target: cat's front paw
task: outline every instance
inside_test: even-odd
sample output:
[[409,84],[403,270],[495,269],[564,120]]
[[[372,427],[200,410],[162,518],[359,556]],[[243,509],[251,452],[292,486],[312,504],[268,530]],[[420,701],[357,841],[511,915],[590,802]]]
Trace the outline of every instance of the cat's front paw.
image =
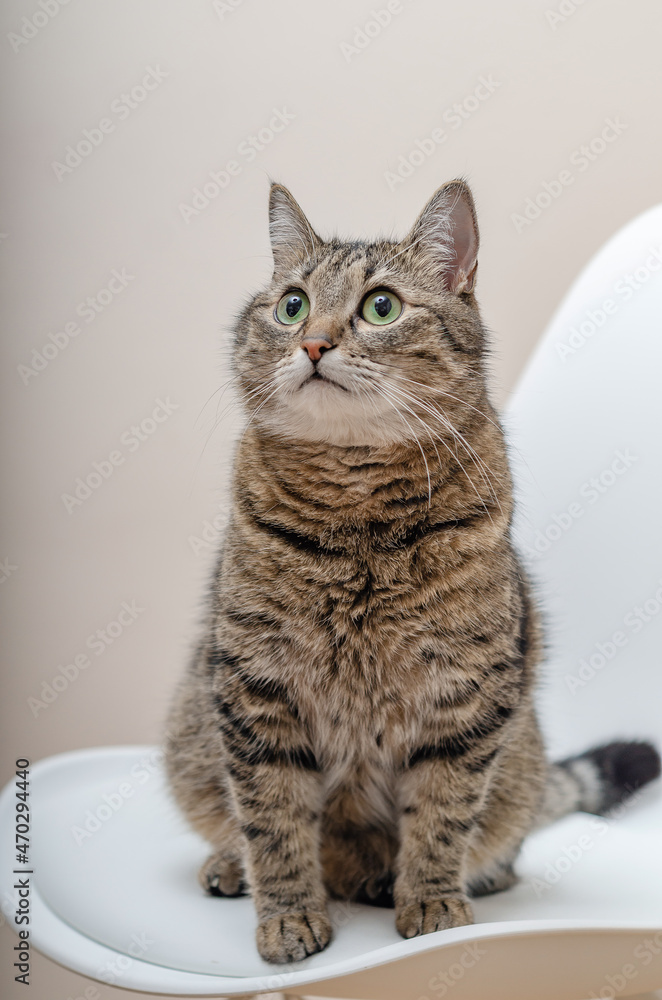
[[411,938],[416,936],[454,927],[473,923],[473,913],[467,897],[455,893],[451,895],[409,903],[398,910],[396,914],[396,927],[399,933],[405,938]]
[[296,962],[324,949],[331,940],[332,926],[326,913],[315,911],[305,911],[300,913],[285,914],[269,918],[259,924],[257,931],[257,945],[259,953],[265,961],[280,964]]
[[203,889],[211,895],[216,896],[235,897],[247,894],[248,890],[244,876],[243,866],[238,856],[224,852],[218,852],[210,856],[200,869],[198,876],[199,881]]

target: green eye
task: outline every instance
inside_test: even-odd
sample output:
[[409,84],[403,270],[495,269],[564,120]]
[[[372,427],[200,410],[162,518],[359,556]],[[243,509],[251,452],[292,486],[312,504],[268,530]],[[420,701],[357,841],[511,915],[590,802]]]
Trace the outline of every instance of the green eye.
[[283,324],[290,325],[298,323],[302,321],[308,316],[310,309],[310,303],[308,298],[303,291],[297,290],[286,293],[280,300],[275,311],[275,316],[278,321]]
[[364,302],[361,315],[366,321],[374,325],[385,325],[391,323],[399,317],[402,311],[402,303],[394,293],[381,289],[370,294]]

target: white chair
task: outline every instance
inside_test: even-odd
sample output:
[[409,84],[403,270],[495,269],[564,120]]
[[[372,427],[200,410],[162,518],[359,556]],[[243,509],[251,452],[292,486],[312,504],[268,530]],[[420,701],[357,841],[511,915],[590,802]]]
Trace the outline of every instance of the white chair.
[[[530,837],[518,865],[522,880],[513,890],[475,902],[477,924],[406,941],[396,935],[392,911],[338,904],[333,908],[336,931],[332,946],[295,967],[274,968],[261,962],[254,945],[254,914],[251,899],[216,899],[201,894],[194,875],[207,847],[185,827],[165,791],[157,751],[137,746],[66,753],[40,762],[33,769],[32,943],[46,955],[79,973],[139,991],[186,996],[224,996],[264,992],[387,1000],[436,1000],[452,990],[453,1000],[577,1000],[588,997],[628,997],[662,987],[662,800],[659,785],[648,787],[608,821],[578,813]],[[558,311],[528,367],[506,416],[520,503],[515,535],[537,580],[547,612],[550,650],[540,686],[540,710],[551,753],[558,757],[614,737],[646,737],[662,743],[662,209],[643,214],[614,237],[584,271]],[[3,837],[0,894],[5,912],[13,919],[15,853]],[[6,788],[0,804],[2,822],[13,823],[13,788]]]

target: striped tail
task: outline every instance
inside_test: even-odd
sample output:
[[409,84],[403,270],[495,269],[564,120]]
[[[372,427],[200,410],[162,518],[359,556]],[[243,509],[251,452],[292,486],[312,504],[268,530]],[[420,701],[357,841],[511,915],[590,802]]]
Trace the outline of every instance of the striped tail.
[[603,815],[628,798],[636,791],[660,776],[661,769],[660,754],[651,743],[644,741],[617,741],[588,750],[579,755],[549,765],[545,794],[538,826],[543,826],[572,812],[579,811]]

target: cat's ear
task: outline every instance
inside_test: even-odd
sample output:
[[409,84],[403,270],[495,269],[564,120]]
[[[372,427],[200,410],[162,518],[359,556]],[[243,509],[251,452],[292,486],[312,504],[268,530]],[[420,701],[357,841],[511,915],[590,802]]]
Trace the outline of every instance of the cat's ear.
[[403,244],[425,260],[426,268],[439,276],[445,288],[455,294],[467,293],[473,290],[476,275],[479,238],[474,200],[468,184],[461,180],[454,180],[442,186],[436,191],[419,216]]
[[304,260],[315,259],[322,242],[312,228],[301,208],[288,189],[278,183],[272,183],[269,200],[269,231],[276,273],[286,272]]

